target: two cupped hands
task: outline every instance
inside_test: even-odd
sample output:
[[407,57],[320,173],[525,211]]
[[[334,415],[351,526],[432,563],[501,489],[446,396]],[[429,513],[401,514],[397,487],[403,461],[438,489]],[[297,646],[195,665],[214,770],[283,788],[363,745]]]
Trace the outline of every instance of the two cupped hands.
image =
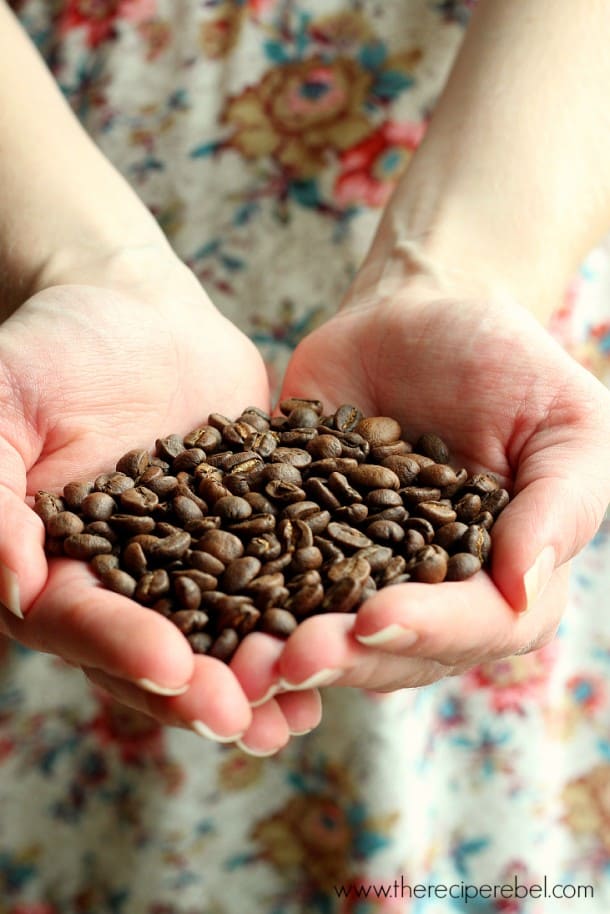
[[153,296],[136,285],[53,285],[31,296],[0,329],[0,631],[28,647],[60,656],[123,704],[149,715],[164,725],[188,728],[207,738],[237,745],[255,755],[272,755],[294,736],[314,729],[322,718],[320,687],[332,685],[384,692],[422,686],[485,662],[541,648],[553,638],[566,604],[569,561],[595,535],[610,499],[607,447],[610,440],[610,393],[562,350],[529,312],[512,301],[468,297],[407,280],[395,295],[355,292],[334,317],[301,342],[289,363],[281,395],[320,399],[328,411],[347,401],[369,414],[398,418],[407,439],[431,430],[443,435],[455,462],[472,472],[491,471],[513,495],[494,526],[491,566],[468,580],[431,585],[411,582],[380,590],[354,614],[331,613],[307,618],[285,642],[257,631],[244,638],[229,665],[193,652],[183,635],[162,616],[105,589],[84,563],[44,555],[44,527],[30,506],[37,490],[59,491],[67,481],[91,478],[113,466],[122,452],[171,432],[187,433],[213,410],[237,416],[247,404],[268,408],[267,376],[260,354],[245,336],[215,310],[202,290],[182,272],[163,281]]

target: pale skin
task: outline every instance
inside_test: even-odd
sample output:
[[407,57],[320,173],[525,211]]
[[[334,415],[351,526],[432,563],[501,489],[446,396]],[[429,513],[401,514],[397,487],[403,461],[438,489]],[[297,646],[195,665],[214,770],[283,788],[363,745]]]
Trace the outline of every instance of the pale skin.
[[[465,582],[432,586],[411,584],[385,589],[352,615],[308,619],[284,645],[264,635],[249,636],[228,668],[208,658],[193,658],[183,637],[165,620],[99,587],[88,570],[68,560],[45,562],[41,525],[23,502],[39,488],[57,489],[69,478],[86,478],[120,456],[116,446],[148,445],[162,431],[188,431],[211,408],[232,414],[249,404],[269,405],[262,361],[249,342],[218,314],[193,276],[177,261],[149,214],[73,121],[43,68],[0,3],[0,233],[5,311],[14,315],[1,327],[0,514],[0,600],[26,618],[2,610],[2,629],[25,644],[63,656],[122,701],[171,725],[192,726],[195,720],[227,741],[238,735],[249,751],[270,753],[320,721],[320,695],[312,686],[330,683],[384,691],[421,685],[498,657],[535,649],[552,639],[565,606],[568,561],[593,537],[610,498],[610,397],[604,387],[563,353],[542,327],[582,257],[610,226],[610,138],[605,93],[610,71],[603,37],[610,26],[610,8],[604,3],[538,2],[481,2],[426,136],[384,216],[369,256],[336,317],[300,344],[287,371],[283,394],[321,397],[329,407],[353,401],[370,413],[395,415],[409,436],[433,428],[443,434],[459,463],[495,471],[515,496],[496,526],[492,570]],[[25,70],[32,75],[25,100],[8,90]],[[153,375],[143,372],[151,344],[159,351]],[[213,369],[232,346],[235,368]],[[133,382],[129,405],[122,392],[125,376]],[[127,341],[122,326],[126,318],[134,327]],[[199,368],[202,358],[211,371],[204,381]],[[46,138],[44,162],[35,152]],[[50,353],[58,371],[49,378]]]

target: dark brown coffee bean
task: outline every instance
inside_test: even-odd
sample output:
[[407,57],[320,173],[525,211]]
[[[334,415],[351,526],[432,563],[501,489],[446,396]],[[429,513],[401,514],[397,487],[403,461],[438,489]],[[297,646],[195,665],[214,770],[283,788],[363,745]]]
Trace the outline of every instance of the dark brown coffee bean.
[[270,416],[262,410],[256,407],[248,407],[243,412],[240,419],[247,422],[259,432],[263,432],[269,429],[270,420]]
[[402,505],[389,507],[369,515],[368,519],[370,523],[383,520],[386,521],[392,521],[402,526],[409,517],[409,513]]
[[509,502],[510,498],[508,491],[502,488],[498,488],[498,489],[485,495],[482,500],[482,510],[491,513],[495,519],[500,512],[504,509]]
[[[178,604],[185,609],[190,610],[198,610],[201,603],[201,591],[197,583],[191,578],[181,574],[176,574],[172,579],[172,586],[174,595]],[[214,588],[217,582],[214,578]]]
[[109,554],[97,554],[90,562],[90,566],[92,569],[100,578],[109,571],[119,567],[119,557],[111,553]]
[[224,572],[225,566],[219,559],[207,552],[193,549],[185,553],[184,559],[191,568],[211,576],[217,577]]
[[110,541],[114,546],[118,541],[118,535],[114,529],[110,525],[107,521],[92,521],[84,527],[83,533],[102,537]]
[[477,557],[481,563],[485,563],[490,555],[491,547],[491,538],[487,530],[483,527],[479,525],[470,525],[464,532],[460,540],[461,551],[469,553]]
[[157,540],[157,542],[150,551],[150,555],[156,561],[171,561],[182,558],[191,546],[191,535],[183,530]]
[[263,612],[258,622],[257,629],[266,633],[283,639],[288,638],[297,627],[297,622],[294,616],[288,611],[284,609],[276,607],[271,607]]
[[371,447],[369,453],[370,460],[375,463],[385,465],[384,461],[387,457],[394,456],[400,456],[409,454],[413,449],[410,443],[403,440],[399,440],[388,444]]
[[53,537],[64,537],[82,533],[85,526],[81,517],[70,511],[62,511],[58,513],[50,516],[46,524],[46,529],[48,534]]
[[[149,515],[159,505],[159,498],[155,493],[143,486],[137,486],[121,493],[120,498],[121,506],[126,513],[132,513],[140,516]],[[88,496],[89,499],[94,496]]]
[[235,448],[242,447],[251,436],[256,433],[256,429],[244,420],[238,420],[224,426],[222,430],[222,438],[223,442]]
[[140,534],[148,534],[152,533],[156,525],[154,518],[147,516],[140,516],[128,514],[113,514],[109,522],[112,528],[122,537],[128,538]]
[[336,472],[342,473],[348,476],[352,470],[358,467],[358,461],[353,458],[343,457],[337,458],[326,458],[314,461],[309,465],[308,470],[309,477],[328,477],[331,473]]
[[357,427],[359,422],[363,419],[363,414],[358,408],[349,404],[342,404],[337,410],[334,415],[334,427],[340,431],[352,431]]
[[246,439],[245,444],[247,448],[265,459],[271,456],[278,445],[278,440],[277,433],[269,431],[256,431]]
[[303,618],[313,613],[322,603],[325,596],[325,592],[321,583],[312,583],[314,584],[305,585],[296,591],[286,600],[284,608],[291,612],[298,618]]
[[306,427],[300,428],[289,428],[280,432],[276,432],[279,439],[278,444],[283,447],[291,448],[306,449],[308,444],[318,436],[318,428]]
[[302,407],[309,408],[316,412],[317,416],[321,416],[323,411],[323,405],[319,400],[291,397],[281,401],[279,405],[281,411],[286,417],[295,409]]
[[168,472],[170,467],[170,463],[158,456],[152,456],[150,459],[150,466],[158,467],[161,468],[164,473]]
[[244,497],[249,494],[255,484],[255,480],[253,475],[248,473],[240,473],[236,472],[225,476],[224,480],[229,493],[238,497]]
[[441,488],[454,484],[456,480],[456,475],[454,470],[449,465],[437,463],[419,469],[418,478],[418,485],[423,486],[429,486]]
[[482,511],[473,518],[473,524],[483,527],[488,530],[493,526],[494,522],[494,518],[492,514],[488,511]]
[[368,563],[371,570],[371,574],[376,574],[384,569],[392,559],[393,553],[391,548],[374,544],[361,549],[354,553],[353,558],[364,558]]
[[371,489],[377,489],[384,488],[396,490],[400,489],[400,481],[398,476],[391,470],[386,467],[372,464],[362,464],[357,466],[347,474],[350,481],[353,485]]
[[255,536],[249,541],[245,551],[247,555],[251,555],[263,561],[268,561],[277,558],[281,552],[281,545],[275,533],[270,532]]
[[392,455],[383,459],[382,465],[393,472],[399,478],[400,487],[410,486],[420,472],[420,467],[417,461],[412,459],[409,455]]
[[313,428],[317,427],[319,419],[319,415],[317,411],[309,406],[297,406],[291,410],[287,417],[289,428]]
[[48,557],[59,557],[64,555],[63,545],[64,539],[47,536],[45,540],[45,551]]
[[405,534],[410,530],[416,531],[422,535],[427,544],[432,543],[435,533],[434,528],[430,521],[422,517],[416,517],[410,516],[404,523]]
[[63,489],[63,499],[67,508],[72,511],[79,509],[83,500],[93,489],[93,482],[74,482],[66,484]]
[[[405,558],[401,556],[394,556],[387,565],[379,577],[379,586],[386,586],[394,582],[399,578],[401,584],[405,576],[405,572],[407,565]],[[406,578],[408,580],[410,576],[408,574]]]
[[202,425],[189,433],[184,439],[183,444],[185,448],[199,448],[205,451],[206,455],[215,452],[220,445],[222,438],[220,431],[212,426],[208,425]]
[[371,566],[365,558],[357,553],[349,558],[335,562],[329,566],[327,573],[328,580],[332,583],[336,583],[344,578],[348,577],[363,585],[371,574]]
[[443,487],[442,492],[444,497],[448,497],[453,499],[455,495],[461,492],[462,488],[468,477],[468,472],[464,467],[455,472],[455,480],[450,484]]
[[183,495],[178,495],[172,501],[172,510],[176,518],[180,524],[185,525],[192,521],[199,520],[204,517],[204,511],[193,499]]
[[342,452],[342,446],[339,440],[335,436],[327,434],[321,434],[308,443],[307,450],[314,460],[340,457]]
[[135,592],[137,583],[134,577],[119,568],[113,568],[100,573],[100,577],[105,588],[129,598],[133,597]]
[[373,578],[369,577],[365,583],[363,587],[360,599],[362,603],[363,603],[374,595],[377,591],[377,587],[375,582]]
[[[368,417],[359,421],[354,430],[367,440],[371,446],[377,446],[391,443],[401,438],[401,429],[399,424],[395,419],[383,416],[377,417]],[[388,486],[390,489],[394,486]]]
[[268,497],[281,504],[286,504],[306,500],[306,493],[299,485],[279,480],[273,480],[267,483],[264,490]]
[[[405,529],[405,538],[403,542],[403,550],[404,554],[407,558],[411,558],[417,552],[423,548],[427,542],[431,542],[431,540],[424,536],[421,532],[416,529]],[[432,530],[432,537],[434,534]]]
[[241,453],[231,454],[225,457],[220,464],[220,468],[227,474],[231,475],[236,473],[252,475],[255,471],[262,469],[263,465],[262,457],[253,451],[246,451]]
[[204,632],[194,632],[187,636],[187,639],[192,649],[195,654],[207,654],[213,642],[212,636]]
[[234,629],[242,638],[254,628],[260,616],[260,612],[247,598],[234,596],[226,596],[220,601],[217,618],[214,622],[219,629]]
[[181,453],[185,450],[185,445],[183,439],[175,433],[171,435],[157,439],[155,444],[157,456],[165,460],[170,462]]
[[437,501],[441,496],[440,488],[430,487],[408,486],[400,489],[400,493],[403,499],[404,504],[410,509],[422,502]]
[[279,481],[301,486],[302,484],[302,475],[299,469],[286,462],[278,462],[280,463],[266,465],[261,475],[262,480],[266,483],[269,482]]
[[474,555],[468,552],[464,552],[455,554],[449,558],[445,580],[450,581],[461,581],[470,577],[480,570],[481,566],[480,560]]
[[214,466],[208,462],[203,462],[197,466],[193,474],[197,488],[201,496],[209,500],[208,495],[200,491],[202,486],[206,483],[215,483],[222,486],[223,472],[220,468]]
[[491,473],[474,474],[468,478],[464,484],[464,490],[475,492],[480,495],[483,496],[500,488],[497,478]]
[[459,501],[454,504],[458,520],[467,524],[473,521],[474,517],[478,515],[481,510],[481,498],[479,494],[475,493],[467,493],[461,497]]
[[138,480],[138,485],[144,486],[157,495],[161,500],[173,497],[176,493],[179,486],[178,480],[175,476],[167,475],[162,475],[158,477],[150,477],[146,472]]
[[259,572],[262,564],[260,560],[253,556],[244,556],[231,561],[228,565],[220,581],[221,587],[229,594],[236,594],[241,592],[250,582],[254,580]]
[[382,510],[388,507],[398,506],[402,506],[403,502],[400,493],[394,490],[381,488],[383,489],[374,489],[368,492],[366,496],[366,503],[371,512]]
[[296,549],[292,556],[291,571],[298,574],[311,570],[320,568],[323,563],[323,556],[319,549],[312,545]]
[[134,479],[120,472],[113,473],[100,475],[95,479],[94,486],[94,491],[104,493],[115,497],[135,487]]
[[217,590],[218,580],[217,576],[205,572],[194,568],[184,568],[182,562],[180,562],[180,567],[171,572],[172,579],[181,578],[183,577],[195,582],[201,592]]
[[138,542],[130,542],[124,548],[122,554],[122,562],[125,569],[137,577],[143,575],[148,569],[148,561],[140,543]]
[[340,502],[336,495],[331,491],[326,480],[318,477],[311,477],[304,483],[304,487],[309,497],[318,503],[322,508],[333,511],[340,507]]
[[[280,446],[275,449],[270,458],[272,465],[278,463],[287,464],[300,470],[308,466],[312,461],[311,455],[307,450],[300,448],[292,448]],[[272,478],[267,475],[266,478]]]
[[436,544],[440,546],[450,553],[454,548],[458,548],[461,539],[469,529],[467,525],[458,521],[450,522],[441,526],[436,530],[435,539]]
[[186,531],[190,533],[193,540],[197,540],[205,535],[205,533],[212,529],[217,529],[221,527],[221,519],[217,516],[214,515],[205,517],[200,520],[188,523]]
[[335,494],[342,504],[349,504],[363,501],[362,496],[350,483],[344,474],[337,472],[332,472],[328,478],[328,485],[332,492]]
[[208,622],[208,615],[203,611],[196,609],[183,609],[175,612],[171,615],[171,620],[179,629],[183,634],[188,635],[193,633],[202,631],[206,626]]
[[400,543],[404,538],[405,534],[403,529],[397,522],[390,520],[375,520],[366,527],[366,534],[375,542],[390,543]]
[[197,543],[196,548],[209,553],[218,559],[226,566],[231,561],[242,556],[244,551],[244,547],[240,539],[232,533],[220,530],[209,530]]
[[373,544],[371,539],[355,528],[341,522],[330,522],[326,530],[327,535],[343,549],[360,549],[369,546]]
[[311,530],[314,535],[314,537],[323,533],[326,529],[330,520],[331,515],[327,510],[321,510],[323,511],[312,512],[303,517],[303,520]]
[[[250,581],[244,589],[244,592],[252,598],[256,604],[260,609],[260,601],[267,601],[269,595],[284,587],[285,582],[284,575],[280,572],[274,572],[276,573],[262,574]],[[269,601],[268,605],[272,605]]]
[[123,455],[118,461],[116,465],[116,470],[133,478],[137,478],[146,470],[149,465],[151,455],[147,450],[139,449],[132,449]]
[[353,525],[361,523],[368,517],[369,511],[365,504],[355,502],[351,504],[342,506],[335,511],[334,514],[337,519],[348,524]]
[[219,515],[222,519],[230,523],[234,521],[238,521],[243,520],[251,516],[253,511],[251,504],[244,498],[233,495],[230,495],[219,498],[214,504],[214,512]]
[[234,629],[224,629],[213,642],[206,652],[208,656],[210,656],[225,662],[229,662],[234,653],[239,643],[239,637],[237,633]]
[[420,436],[415,443],[415,451],[416,451],[430,458],[437,464],[448,464],[450,457],[450,453],[448,448],[442,439],[437,434],[431,433],[427,433]]
[[418,517],[422,517],[428,520],[435,526],[440,526],[455,521],[457,516],[453,508],[438,501],[423,501],[418,503],[414,511]]
[[326,538],[319,535],[314,535],[314,545],[319,548],[326,562],[331,562],[343,560],[345,556],[342,550],[334,543]]
[[181,451],[173,460],[172,469],[175,474],[182,472],[192,473],[198,465],[206,461],[206,455],[205,451],[199,448],[188,448]]
[[168,593],[170,589],[170,580],[167,572],[163,569],[158,569],[154,571],[144,573],[139,580],[134,595],[135,600],[145,605],[150,605]]
[[331,612],[344,613],[352,611],[359,603],[364,584],[350,577],[345,577],[330,586],[326,592],[322,605],[322,612]]
[[83,499],[81,504],[80,509],[84,517],[93,520],[108,520],[116,510],[116,504],[114,499],[108,494],[100,492],[92,492]]
[[82,533],[68,536],[63,542],[63,549],[65,554],[71,558],[87,561],[91,560],[95,555],[112,553],[112,543],[106,538],[86,533]]
[[264,563],[261,568],[261,575],[267,575],[286,571],[292,560],[292,553],[284,553],[277,557],[276,559],[270,560]]
[[441,583],[445,578],[447,569],[448,557],[447,553],[440,546],[432,545],[427,545],[416,553],[409,561],[408,566],[408,570],[415,581],[426,583]]
[[272,514],[254,514],[248,519],[231,524],[231,531],[240,536],[249,537],[260,536],[273,532],[276,525],[276,517]]

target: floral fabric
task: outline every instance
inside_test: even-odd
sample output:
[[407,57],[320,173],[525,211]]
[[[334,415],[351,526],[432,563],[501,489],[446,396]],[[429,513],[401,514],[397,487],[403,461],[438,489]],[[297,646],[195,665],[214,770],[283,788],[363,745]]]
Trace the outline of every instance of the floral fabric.
[[[355,691],[327,690],[323,724],[270,759],[250,758],[234,747],[211,744],[188,732],[164,729],[89,689],[81,674],[52,658],[13,647],[0,668],[0,914],[282,914],[445,914],[452,911],[600,914],[610,909],[610,527],[610,520],[573,564],[571,603],[555,642],[541,651],[487,665],[427,688],[380,697]],[[12,4],[84,125],[153,211],[180,256],[191,266],[220,308],[258,343],[276,383],[296,342],[335,310],[362,258],[392,187],[420,140],[468,21],[470,2],[346,0],[22,0]],[[576,358],[610,384],[610,258],[606,245],[589,255],[551,329]],[[594,887],[594,898],[581,899],[408,897],[407,885],[544,884]]]

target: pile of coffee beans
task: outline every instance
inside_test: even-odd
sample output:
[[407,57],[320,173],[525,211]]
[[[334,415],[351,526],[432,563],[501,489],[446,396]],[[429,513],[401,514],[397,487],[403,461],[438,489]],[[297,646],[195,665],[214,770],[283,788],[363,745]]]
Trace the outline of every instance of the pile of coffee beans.
[[425,434],[412,444],[402,438],[399,422],[387,416],[365,417],[357,407],[345,405],[325,417],[320,401],[289,399],[280,404],[282,415],[272,417],[251,406],[235,421],[217,413],[184,437],[173,434],[157,440],[155,454],[138,448],[122,455],[114,470],[91,481],[67,483],[61,496],[39,491],[34,506],[46,526],[46,553],[88,561],[105,587],[131,598],[170,619],[188,639],[194,651],[229,661],[242,638],[254,629],[286,638],[302,619],[317,613],[354,611],[381,587],[412,581],[431,583],[465,580],[487,563],[491,547],[490,528],[510,497],[492,474],[470,475],[466,469],[453,469],[446,444],[435,434]]

